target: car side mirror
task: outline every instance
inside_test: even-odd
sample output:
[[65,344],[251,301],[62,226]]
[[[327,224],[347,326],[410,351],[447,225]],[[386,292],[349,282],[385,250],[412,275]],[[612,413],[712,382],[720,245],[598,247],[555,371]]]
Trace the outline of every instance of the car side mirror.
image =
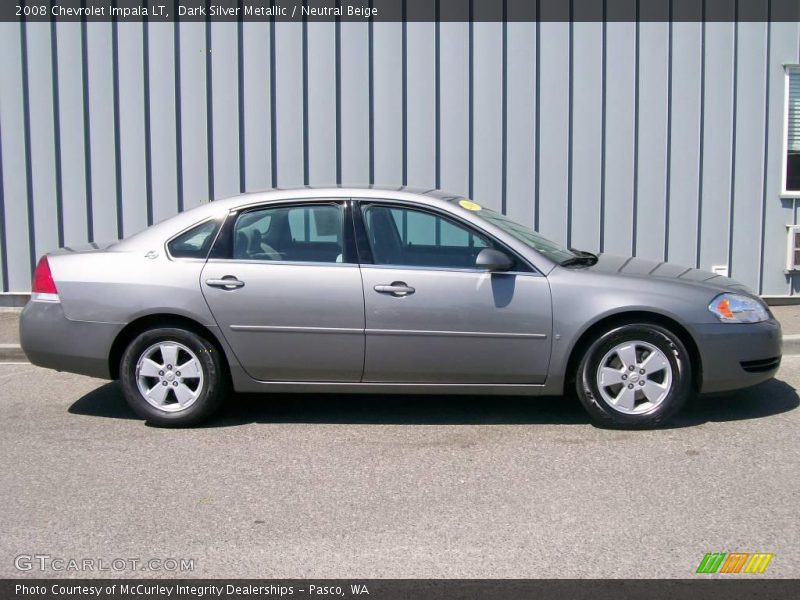
[[513,260],[507,255],[497,250],[490,248],[485,248],[479,252],[476,258],[476,268],[483,269],[489,271],[501,271],[499,272],[509,271],[513,266]]

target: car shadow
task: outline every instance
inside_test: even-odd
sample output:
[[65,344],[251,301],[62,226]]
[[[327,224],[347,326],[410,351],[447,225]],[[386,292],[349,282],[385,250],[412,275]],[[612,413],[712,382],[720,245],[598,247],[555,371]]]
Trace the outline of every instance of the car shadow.
[[[408,425],[542,425],[546,424],[585,425],[591,421],[577,400],[563,397],[473,396],[353,394],[233,394],[219,415],[201,427],[210,428],[236,426],[253,423],[290,423]],[[693,427],[705,423],[758,419],[794,410],[800,405],[800,399],[794,388],[780,380],[771,380],[756,387],[731,393],[692,398],[678,415],[665,428]],[[111,382],[91,391],[72,404],[68,411],[73,414],[120,419],[140,419],[128,406],[117,382]]]

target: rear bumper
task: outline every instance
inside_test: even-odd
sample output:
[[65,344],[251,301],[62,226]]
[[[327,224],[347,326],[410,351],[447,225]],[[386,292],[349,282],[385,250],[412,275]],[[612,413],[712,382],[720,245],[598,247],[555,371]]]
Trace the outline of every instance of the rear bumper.
[[32,364],[43,367],[106,379],[110,379],[109,362],[109,353],[114,340],[124,325],[118,324],[68,320],[64,314],[61,304],[57,302],[30,301],[23,309],[20,320],[20,339],[21,347]]
[[701,392],[708,393],[727,391],[748,387],[760,383],[773,377],[779,368],[782,351],[782,334],[780,325],[774,318],[761,323],[747,324],[714,323],[697,325],[694,329],[695,339],[700,353],[702,364]]

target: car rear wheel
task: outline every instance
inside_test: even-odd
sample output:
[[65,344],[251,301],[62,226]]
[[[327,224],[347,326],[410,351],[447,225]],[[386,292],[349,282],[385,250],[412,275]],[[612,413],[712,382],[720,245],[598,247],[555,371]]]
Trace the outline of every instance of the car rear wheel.
[[691,364],[689,354],[681,340],[668,329],[652,324],[641,323],[617,326],[602,334],[591,344],[578,365],[576,383],[578,397],[595,422],[602,425],[626,428],[643,428],[657,426],[675,414],[685,402],[691,391]]
[[129,344],[122,357],[120,367],[120,378],[124,394],[128,403],[137,414],[149,422],[162,426],[177,427],[194,425],[207,418],[217,410],[227,390],[222,358],[216,347],[207,340],[191,331],[175,328],[158,328],[141,333]]

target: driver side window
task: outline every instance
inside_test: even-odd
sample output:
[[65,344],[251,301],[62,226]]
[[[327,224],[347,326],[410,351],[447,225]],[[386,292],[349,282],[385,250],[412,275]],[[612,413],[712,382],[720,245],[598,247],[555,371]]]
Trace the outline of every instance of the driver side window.
[[375,205],[363,207],[365,224],[375,264],[388,265],[462,269],[474,268],[477,255],[481,250],[492,246],[488,239],[460,224],[430,212],[403,207]]

